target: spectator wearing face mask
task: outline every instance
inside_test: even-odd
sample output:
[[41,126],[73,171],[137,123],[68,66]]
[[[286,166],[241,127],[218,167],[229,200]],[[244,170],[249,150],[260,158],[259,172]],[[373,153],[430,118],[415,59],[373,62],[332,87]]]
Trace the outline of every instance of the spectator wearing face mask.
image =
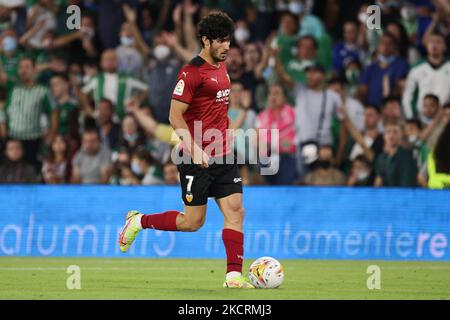
[[324,145],[319,148],[318,155],[318,159],[314,165],[313,171],[308,174],[305,179],[305,184],[313,186],[334,186],[345,185],[346,181],[344,174],[334,166],[334,158],[332,146],[328,145]]
[[234,38],[238,46],[242,49],[243,49],[250,39],[251,35],[246,21],[244,20],[238,20],[240,21],[236,21],[235,25]]
[[125,3],[123,10],[126,21],[122,23],[119,35],[120,39],[120,45],[116,48],[118,59],[118,71],[122,73],[137,76],[142,79],[142,70],[144,63],[144,59],[150,52],[150,50],[146,44],[138,28],[136,20],[136,12],[127,5]]
[[402,132],[401,125],[396,122],[388,122],[384,128],[384,151],[377,158],[375,164],[375,175],[376,173],[375,186],[379,187],[385,186],[389,187],[412,187],[416,185],[417,166],[411,151],[401,146],[402,142]]
[[150,152],[142,148],[134,153],[132,158],[131,167],[133,173],[141,177],[142,177],[141,182],[142,185],[160,185],[164,184],[164,178],[163,173],[161,169],[151,155]]
[[166,102],[171,100],[172,91],[177,79],[177,75],[180,67],[180,60],[173,56],[171,48],[166,43],[168,35],[162,33],[158,33],[153,36],[155,46],[152,52],[152,56],[148,59],[144,73],[144,78],[152,92],[149,96],[148,103],[151,107],[154,118],[159,122],[169,124],[169,109]]
[[19,62],[23,55],[22,51],[18,45],[18,40],[16,31],[10,28],[5,30],[4,30],[0,37],[2,50],[0,50],[0,67],[5,73],[12,84],[18,80],[18,74],[17,76],[18,66]]
[[140,185],[140,181],[138,177],[136,177],[136,176],[131,169],[130,164],[117,161],[113,164],[112,174],[110,180],[110,184],[115,185]]
[[83,12],[81,16],[80,29],[68,33],[57,37],[48,45],[54,48],[65,48],[64,55],[68,60],[69,63],[85,63],[89,61],[97,61],[100,53],[101,46],[96,26],[96,22],[93,16],[87,12]]
[[0,168],[0,183],[36,183],[37,181],[33,166],[28,163],[24,161],[23,154],[23,148],[22,144],[19,140],[11,139],[6,142],[5,153],[5,160],[1,163]]
[[139,146],[145,145],[146,141],[145,137],[142,131],[138,125],[134,116],[132,115],[127,115],[122,121],[122,126],[120,142],[121,148],[125,150],[130,154],[135,152]]
[[366,187],[373,186],[374,181],[374,177],[372,171],[372,165],[370,161],[362,155],[359,155],[353,160],[350,173],[347,182],[347,186],[357,186]]
[[348,21],[343,24],[343,41],[336,44],[333,48],[333,69],[338,73],[342,73],[345,67],[345,65],[351,61],[363,61],[363,50],[359,47],[358,40],[358,26],[356,22],[352,21]]
[[359,85],[357,91],[357,98],[365,104],[368,104],[380,107],[383,99],[393,94],[396,85],[398,80],[406,76],[408,69],[408,65],[406,61],[399,57],[395,37],[386,31],[381,38],[378,44],[378,50],[376,60],[362,71],[359,81]]
[[111,165],[111,154],[110,150],[101,145],[100,136],[97,130],[93,129],[86,129],[82,136],[82,142],[81,149],[76,153],[72,162],[72,171],[71,182],[75,184],[108,184],[112,168]]

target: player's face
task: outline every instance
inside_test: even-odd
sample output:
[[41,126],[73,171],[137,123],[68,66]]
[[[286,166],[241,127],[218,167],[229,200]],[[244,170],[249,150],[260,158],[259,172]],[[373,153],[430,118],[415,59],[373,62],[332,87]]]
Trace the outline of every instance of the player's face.
[[210,56],[216,61],[218,62],[222,62],[226,60],[230,47],[230,39],[231,38],[227,37],[223,39],[216,39],[211,42],[212,41],[209,41],[210,45],[209,48],[210,52]]

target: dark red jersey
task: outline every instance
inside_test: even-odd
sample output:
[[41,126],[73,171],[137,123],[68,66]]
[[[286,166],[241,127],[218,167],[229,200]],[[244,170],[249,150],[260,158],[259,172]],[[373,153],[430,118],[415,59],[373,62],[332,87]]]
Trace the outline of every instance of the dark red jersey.
[[[203,59],[199,56],[197,56],[181,69],[178,75],[177,82],[171,98],[185,103],[190,105],[183,116],[189,128],[191,135],[195,140],[194,122],[197,122],[196,126],[197,134],[201,134],[202,140],[202,148],[211,156],[220,156],[229,153],[231,140],[227,135],[227,131],[229,123],[228,113],[229,98],[231,83],[224,63],[220,63],[220,67],[215,67]],[[214,151],[214,147],[221,148]],[[201,122],[201,128],[198,126]],[[220,142],[218,138],[222,139]]]

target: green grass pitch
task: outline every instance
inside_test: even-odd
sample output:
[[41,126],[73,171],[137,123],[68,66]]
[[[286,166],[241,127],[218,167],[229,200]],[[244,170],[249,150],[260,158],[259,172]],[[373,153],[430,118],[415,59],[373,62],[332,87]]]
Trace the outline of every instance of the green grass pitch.
[[[0,299],[181,299],[237,299],[250,300],[273,299],[450,299],[450,262],[412,262],[361,261],[291,260],[280,260],[285,269],[285,279],[280,288],[269,290],[235,290],[222,288],[224,273],[224,260],[216,259],[193,259],[89,258],[42,258],[0,257]],[[81,270],[81,290],[67,290],[66,282],[69,276],[66,272],[68,265],[78,265]],[[378,265],[381,269],[381,290],[368,290],[366,283],[369,276],[366,272],[369,265]],[[244,267],[248,267],[251,261],[246,259]]]

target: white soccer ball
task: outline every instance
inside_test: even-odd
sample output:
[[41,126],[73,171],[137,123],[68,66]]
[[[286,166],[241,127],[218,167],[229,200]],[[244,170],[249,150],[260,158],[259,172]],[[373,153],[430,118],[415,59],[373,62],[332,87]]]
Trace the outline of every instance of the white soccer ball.
[[279,287],[282,283],[284,279],[284,270],[280,262],[275,259],[271,257],[261,257],[254,261],[249,268],[248,276],[251,283],[257,288],[262,288],[266,289]]

